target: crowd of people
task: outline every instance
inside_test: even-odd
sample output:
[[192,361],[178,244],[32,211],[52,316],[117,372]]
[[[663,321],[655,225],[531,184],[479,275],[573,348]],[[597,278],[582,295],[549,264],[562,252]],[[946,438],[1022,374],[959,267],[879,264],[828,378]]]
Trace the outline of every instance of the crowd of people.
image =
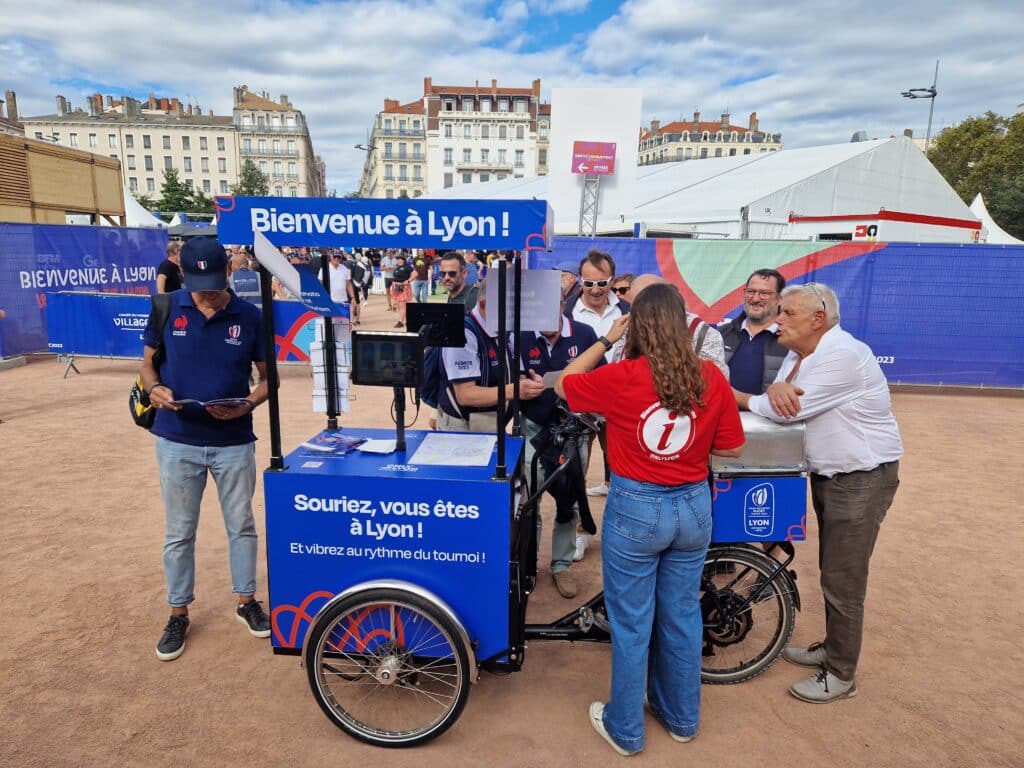
[[[702,631],[700,579],[711,535],[712,514],[708,475],[711,455],[740,456],[744,443],[740,409],[779,423],[805,423],[805,455],[818,531],[821,584],[825,605],[824,640],[807,648],[786,648],[785,660],[818,670],[788,689],[800,701],[827,703],[855,696],[870,557],[882,522],[897,490],[902,445],[884,376],[871,350],[840,327],[839,298],[821,282],[790,285],[775,268],[757,269],[746,279],[740,316],[717,327],[689,311],[679,290],[657,275],[617,274],[613,256],[594,249],[578,263],[560,263],[561,307],[556,328],[521,333],[517,348],[487,329],[487,260],[468,252],[415,253],[384,251],[297,253],[294,258],[325,260],[333,300],[350,306],[353,325],[361,324],[359,306],[367,300],[375,271],[384,279],[386,308],[399,314],[394,327],[405,327],[407,302],[429,300],[432,284],[465,309],[466,345],[441,352],[439,392],[431,426],[448,432],[495,432],[500,389],[510,402],[518,379],[528,462],[545,447],[546,433],[564,417],[556,401],[600,418],[599,442],[605,463],[602,483],[560,505],[553,525],[550,567],[555,587],[565,599],[578,594],[571,565],[585,556],[588,535],[580,526],[588,496],[606,496],[601,532],[602,573],[612,642],[611,696],[589,707],[591,726],[622,756],[643,750],[645,707],[679,743],[695,738],[699,726]],[[188,626],[198,502],[209,470],[221,495],[239,617],[256,636],[269,635],[269,624],[255,595],[251,411],[267,397],[265,378],[253,391],[238,372],[265,361],[257,319],[228,288],[230,274],[245,263],[245,253],[226,252],[210,238],[201,238],[169,249],[158,286],[172,292],[176,273],[184,280],[173,305],[191,331],[146,327],[143,381],[158,412],[154,429],[167,521],[164,561],[172,616],[156,649],[163,661],[180,656]],[[194,364],[208,349],[228,323],[228,338],[238,339],[223,367]],[[240,397],[244,402],[192,412],[177,404],[177,398]],[[594,441],[579,446],[583,479]]]

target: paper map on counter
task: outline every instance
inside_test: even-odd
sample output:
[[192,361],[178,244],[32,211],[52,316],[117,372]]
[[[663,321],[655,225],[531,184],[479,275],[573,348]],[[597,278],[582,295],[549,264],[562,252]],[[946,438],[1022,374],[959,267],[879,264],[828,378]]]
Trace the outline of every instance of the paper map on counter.
[[410,460],[409,464],[463,466],[487,466],[490,462],[497,438],[493,435],[459,433],[461,434],[441,434],[435,433],[426,436]]

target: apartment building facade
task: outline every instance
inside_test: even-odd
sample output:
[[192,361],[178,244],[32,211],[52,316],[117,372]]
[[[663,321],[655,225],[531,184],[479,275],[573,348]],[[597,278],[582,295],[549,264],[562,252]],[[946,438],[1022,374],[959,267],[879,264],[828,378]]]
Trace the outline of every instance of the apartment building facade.
[[229,194],[230,187],[238,182],[243,160],[252,159],[269,178],[271,196],[306,196],[323,194],[322,161],[314,153],[302,113],[294,109],[284,96],[280,102],[272,102],[263,94],[251,94],[245,86],[235,89],[235,105],[232,116],[218,116],[195,105],[185,105],[177,99],[151,97],[144,102],[127,96],[119,100],[97,94],[87,98],[87,109],[73,109],[65,97],[56,96],[56,114],[22,118],[26,136],[103,155],[120,161],[124,185],[138,195],[159,196],[165,169],[176,169],[183,184],[208,196]]
[[386,98],[383,109],[375,118],[359,188],[359,196],[385,198],[412,197],[446,188],[513,177],[533,176],[546,173],[551,107],[540,102],[541,80],[534,80],[530,88],[499,87],[493,78],[489,86],[452,86],[436,85],[426,77],[421,99],[407,104]]
[[780,151],[783,147],[781,134],[761,131],[756,111],[751,113],[746,127],[732,124],[730,113],[722,113],[719,121],[702,121],[700,112],[694,112],[692,121],[677,121],[662,126],[658,120],[652,120],[649,127],[641,130],[639,142],[638,164],[643,165],[716,157],[757,154]]

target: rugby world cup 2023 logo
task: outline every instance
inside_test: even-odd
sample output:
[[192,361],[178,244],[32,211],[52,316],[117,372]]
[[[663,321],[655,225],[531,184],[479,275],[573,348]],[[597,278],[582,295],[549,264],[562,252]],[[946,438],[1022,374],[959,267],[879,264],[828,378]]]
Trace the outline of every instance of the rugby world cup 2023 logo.
[[765,538],[773,534],[775,513],[774,488],[770,483],[763,483],[755,486],[747,491],[744,498],[743,518],[745,534],[755,537]]

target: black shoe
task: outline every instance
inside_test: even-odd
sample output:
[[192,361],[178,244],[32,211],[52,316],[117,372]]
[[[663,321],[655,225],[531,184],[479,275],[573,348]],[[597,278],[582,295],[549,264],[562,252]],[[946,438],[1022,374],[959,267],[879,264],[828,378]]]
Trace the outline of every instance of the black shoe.
[[185,637],[191,624],[188,616],[172,614],[156,647],[156,656],[162,661],[170,661],[179,657],[185,649]]
[[238,606],[236,613],[237,620],[246,625],[249,631],[254,637],[265,638],[271,636],[271,626],[270,619],[263,610],[260,602],[253,600]]

